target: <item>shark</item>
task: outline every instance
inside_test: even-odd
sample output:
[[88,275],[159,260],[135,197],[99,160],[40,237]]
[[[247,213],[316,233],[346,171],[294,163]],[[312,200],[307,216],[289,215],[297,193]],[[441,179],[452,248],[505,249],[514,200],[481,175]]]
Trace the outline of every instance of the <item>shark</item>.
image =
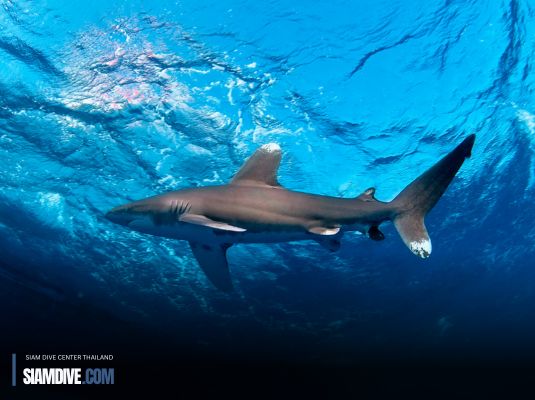
[[272,243],[313,240],[332,252],[339,250],[344,232],[357,231],[375,241],[382,241],[386,236],[380,231],[380,225],[387,222],[393,223],[402,240],[412,253],[423,259],[429,258],[432,250],[431,241],[424,222],[425,216],[435,205],[446,190],[466,159],[470,157],[476,136],[472,134],[430,168],[420,175],[406,187],[391,201],[381,201],[375,198],[376,189],[372,187],[353,198],[343,198],[293,191],[282,186],[278,180],[278,171],[282,154],[280,146],[274,143],[265,144],[259,147],[237,172],[228,184],[181,189],[135,201],[113,208],[105,215],[108,220],[138,232],[168,238],[188,241],[194,257],[210,282],[219,290],[229,292],[234,290],[227,260],[227,251],[232,245],[244,243]]

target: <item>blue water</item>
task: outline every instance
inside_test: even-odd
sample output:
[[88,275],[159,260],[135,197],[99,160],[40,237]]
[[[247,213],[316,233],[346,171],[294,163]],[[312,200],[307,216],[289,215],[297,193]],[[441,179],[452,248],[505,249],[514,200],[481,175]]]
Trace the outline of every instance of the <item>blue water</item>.
[[[83,305],[140,329],[165,331],[179,340],[182,335],[208,349],[215,342],[261,352],[260,337],[283,350],[301,348],[303,360],[350,361],[364,353],[372,356],[402,349],[405,355],[446,354],[453,349],[478,349],[477,356],[498,357],[528,345],[535,330],[534,218],[535,84],[535,5],[529,1],[258,1],[94,1],[83,7],[80,2],[1,0],[0,7],[0,243],[2,258],[0,273],[4,300],[18,292],[17,301],[4,303],[16,311],[31,296],[53,305],[36,310],[44,321],[63,305]],[[290,189],[344,197],[354,196],[374,185],[379,199],[388,201],[470,133],[478,134],[473,154],[426,222],[434,245],[431,259],[420,261],[405,248],[392,226],[383,227],[387,240],[377,243],[355,235],[346,235],[340,251],[332,254],[313,242],[234,246],[228,255],[236,292],[229,296],[214,289],[199,269],[186,243],[130,232],[105,220],[102,214],[113,206],[170,190],[227,182],[247,157],[262,143],[278,142],[284,150],[279,182]]]

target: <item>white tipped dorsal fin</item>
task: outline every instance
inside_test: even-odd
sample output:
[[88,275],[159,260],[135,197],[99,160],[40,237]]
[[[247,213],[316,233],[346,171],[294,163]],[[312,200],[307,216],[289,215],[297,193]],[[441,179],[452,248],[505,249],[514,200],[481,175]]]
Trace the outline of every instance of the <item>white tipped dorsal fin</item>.
[[249,158],[232,179],[231,184],[263,184],[271,186],[279,186],[277,178],[277,173],[281,159],[281,149],[279,145],[275,143],[270,143],[262,146]]

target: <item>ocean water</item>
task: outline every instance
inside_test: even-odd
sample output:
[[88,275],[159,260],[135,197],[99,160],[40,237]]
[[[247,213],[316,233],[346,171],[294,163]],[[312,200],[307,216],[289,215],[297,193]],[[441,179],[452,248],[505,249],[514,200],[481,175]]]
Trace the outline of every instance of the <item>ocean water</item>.
[[[233,357],[341,364],[366,359],[414,358],[499,359],[532,355],[535,330],[535,205],[535,113],[533,60],[535,53],[535,5],[530,1],[289,1],[90,1],[0,0],[0,294],[5,315],[22,347],[68,343],[67,332],[103,336],[127,332],[165,339],[165,346]],[[418,260],[405,247],[391,225],[383,227],[387,239],[376,243],[353,233],[345,236],[340,251],[332,254],[313,242],[235,246],[229,250],[229,262],[236,291],[230,295],[216,291],[200,271],[186,243],[139,234],[108,222],[103,215],[110,207],[166,191],[227,182],[250,154],[263,143],[278,142],[284,151],[279,180],[288,189],[345,197],[355,196],[373,185],[378,199],[388,201],[470,133],[477,133],[475,149],[444,196],[426,219],[434,250],[429,260]],[[55,323],[37,343],[29,331]]]

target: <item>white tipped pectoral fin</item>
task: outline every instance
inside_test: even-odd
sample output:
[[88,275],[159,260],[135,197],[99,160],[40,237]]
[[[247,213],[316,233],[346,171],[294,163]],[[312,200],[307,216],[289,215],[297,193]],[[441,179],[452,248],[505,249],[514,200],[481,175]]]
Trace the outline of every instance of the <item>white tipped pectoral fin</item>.
[[240,232],[245,232],[246,229],[238,227],[222,222],[213,220],[203,215],[192,214],[188,214],[181,215],[179,219],[182,222],[194,224],[227,231]]
[[233,290],[233,287],[226,257],[227,245],[211,245],[194,242],[190,242],[190,247],[199,265],[209,280],[216,288],[225,292],[229,292]]

